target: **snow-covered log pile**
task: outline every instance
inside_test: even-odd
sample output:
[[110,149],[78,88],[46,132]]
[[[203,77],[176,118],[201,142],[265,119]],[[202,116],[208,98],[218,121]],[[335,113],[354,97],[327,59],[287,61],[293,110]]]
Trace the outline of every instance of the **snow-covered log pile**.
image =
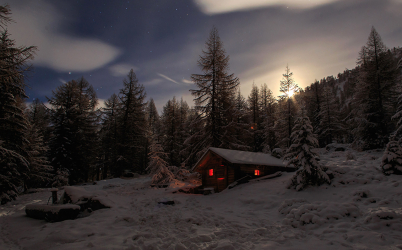
[[99,209],[112,207],[110,202],[104,197],[91,193],[80,187],[65,186],[64,192],[58,203],[58,204],[46,205],[48,204],[30,204],[26,206],[25,211],[28,217],[37,219],[41,219],[52,222],[55,222],[77,218],[80,212],[85,212],[83,211],[91,212]]
[[110,202],[105,198],[107,197],[102,197],[86,191],[86,190],[80,187],[79,187],[68,186],[64,188],[64,193],[60,200],[61,203],[66,204],[75,204],[80,206],[80,210],[83,211],[88,209],[92,211],[104,208],[108,208],[112,207],[111,202]]

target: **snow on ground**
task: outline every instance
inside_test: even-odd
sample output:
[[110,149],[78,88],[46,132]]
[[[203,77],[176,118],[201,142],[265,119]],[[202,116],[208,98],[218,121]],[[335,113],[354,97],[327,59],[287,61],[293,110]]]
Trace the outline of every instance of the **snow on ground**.
[[[385,176],[378,170],[383,152],[373,151],[369,152],[339,151],[319,149],[322,163],[331,169],[335,177],[330,185],[311,187],[299,192],[285,188],[286,183],[294,173],[284,173],[280,177],[263,181],[244,184],[223,192],[206,196],[177,193],[172,193],[173,187],[162,189],[150,188],[150,177],[141,177],[128,180],[118,179],[99,181],[97,185],[88,185],[83,188],[111,201],[113,208],[94,211],[88,216],[73,220],[51,223],[26,217],[24,210],[25,204],[45,204],[50,195],[48,190],[42,192],[20,196],[16,201],[0,206],[0,249],[188,249],[214,249],[218,250],[247,249],[402,249],[402,176]],[[158,204],[159,201],[175,200],[175,206]]]

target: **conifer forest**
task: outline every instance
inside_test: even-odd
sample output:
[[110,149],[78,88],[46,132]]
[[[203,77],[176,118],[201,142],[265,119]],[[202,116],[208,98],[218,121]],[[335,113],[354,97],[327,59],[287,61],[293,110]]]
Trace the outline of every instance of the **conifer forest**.
[[299,190],[310,184],[331,183],[325,167],[320,166],[310,148],[323,148],[334,142],[348,144],[360,151],[381,149],[392,156],[383,161],[381,167],[385,174],[402,174],[402,154],[402,47],[388,48],[374,26],[367,35],[367,41],[361,41],[361,50],[356,52],[356,66],[351,69],[346,69],[335,76],[322,77],[303,89],[294,79],[290,62],[283,66],[283,77],[276,87],[281,93],[277,97],[266,84],[253,85],[250,93],[240,92],[241,80],[230,69],[230,58],[216,27],[211,27],[209,37],[205,37],[205,48],[199,47],[198,72],[190,72],[192,84],[188,87],[195,103],[188,103],[180,97],[174,96],[158,111],[152,96],[147,96],[146,89],[136,75],[135,69],[131,69],[121,81],[119,91],[113,94],[103,103],[99,102],[96,91],[89,80],[83,77],[60,84],[44,102],[38,100],[28,101],[26,72],[34,69],[36,46],[16,46],[6,27],[12,20],[10,7],[4,4],[0,9],[0,195],[1,205],[13,200],[19,195],[32,188],[59,187],[123,176],[128,173],[141,175],[152,173],[154,182],[167,183],[175,177],[172,169],[190,170],[209,147],[213,147],[271,154],[279,152],[290,163],[302,168],[288,186]]

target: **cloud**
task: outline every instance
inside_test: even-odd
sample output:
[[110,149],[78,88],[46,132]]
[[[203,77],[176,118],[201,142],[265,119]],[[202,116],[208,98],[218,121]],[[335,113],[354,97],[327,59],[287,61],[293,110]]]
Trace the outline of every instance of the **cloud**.
[[126,77],[132,68],[135,72],[138,71],[139,68],[135,66],[128,64],[116,64],[109,67],[109,70],[113,76],[118,77]]
[[188,84],[193,84],[193,82],[189,80],[183,78],[182,81],[183,83]]
[[194,0],[195,2],[205,14],[216,14],[248,10],[266,7],[275,6],[288,6],[292,8],[302,8],[300,9],[310,8],[330,3],[337,1],[338,0],[246,0],[248,1],[242,0]]
[[61,26],[67,24],[62,13],[46,2],[38,0],[39,1],[17,1],[15,5],[11,6],[13,14],[12,17],[17,22],[9,24],[8,28],[12,39],[15,39],[17,44],[27,46],[34,45],[39,48],[35,57],[34,64],[63,72],[71,71],[82,72],[93,70],[101,67],[109,63],[122,53],[119,49],[96,39],[81,38],[65,35],[60,33]]
[[65,84],[67,81],[61,78],[57,79],[60,81],[58,82],[62,82],[60,83]]
[[181,84],[180,83],[172,79],[165,75],[158,73],[157,74],[167,80],[177,84]]

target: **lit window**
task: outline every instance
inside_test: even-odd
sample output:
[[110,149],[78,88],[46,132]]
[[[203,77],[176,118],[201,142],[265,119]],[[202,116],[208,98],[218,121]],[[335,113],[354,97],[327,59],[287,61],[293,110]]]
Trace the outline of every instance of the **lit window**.
[[260,170],[255,170],[255,174],[256,176],[260,175]]
[[209,176],[213,176],[213,169],[209,169]]

